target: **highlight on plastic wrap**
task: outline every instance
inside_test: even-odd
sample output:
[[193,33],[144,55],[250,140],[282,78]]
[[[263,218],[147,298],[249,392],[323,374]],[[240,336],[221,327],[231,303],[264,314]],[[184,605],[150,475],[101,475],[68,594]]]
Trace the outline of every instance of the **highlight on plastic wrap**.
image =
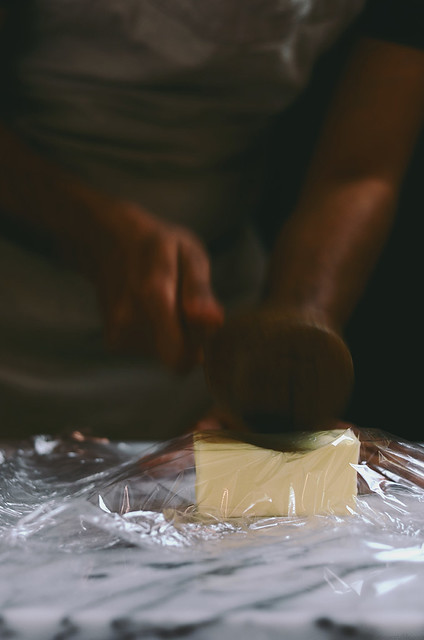
[[232,441],[219,435],[205,437],[202,433],[194,434],[194,449],[196,480],[196,506],[199,513],[217,518],[291,516],[323,515],[327,514],[346,515],[353,513],[356,506],[357,486],[357,473],[355,468],[359,461],[360,441],[351,429],[312,433],[297,440],[295,451],[280,451],[257,446],[243,441]]

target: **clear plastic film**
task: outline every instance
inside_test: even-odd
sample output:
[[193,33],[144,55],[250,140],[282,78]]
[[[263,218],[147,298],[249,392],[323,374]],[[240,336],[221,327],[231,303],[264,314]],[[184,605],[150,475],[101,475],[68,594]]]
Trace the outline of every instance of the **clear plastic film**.
[[338,425],[336,429],[274,437],[216,431],[190,434],[162,444],[116,443],[86,437],[78,432],[64,439],[41,436],[0,449],[1,485],[0,523],[0,550],[13,544],[52,545],[63,551],[83,551],[123,545],[201,548],[208,544],[241,545],[269,538],[287,540],[299,539],[307,533],[347,528],[374,544],[393,535],[419,540],[424,524],[424,447],[395,437],[383,432]]

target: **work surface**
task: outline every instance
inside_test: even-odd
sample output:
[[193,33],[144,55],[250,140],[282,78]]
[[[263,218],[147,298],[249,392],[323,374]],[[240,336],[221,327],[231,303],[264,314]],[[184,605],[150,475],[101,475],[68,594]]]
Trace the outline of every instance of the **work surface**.
[[420,495],[395,494],[386,501],[377,495],[369,496],[360,506],[360,514],[342,518],[329,517],[264,519],[242,525],[224,523],[187,528],[187,524],[151,512],[117,515],[100,508],[98,488],[103,473],[114,465],[122,465],[124,478],[127,461],[140,455],[148,445],[141,443],[92,444],[61,442],[41,436],[27,443],[0,448],[1,489],[0,522],[0,637],[32,640],[169,638],[212,639],[339,639],[348,637],[391,640],[424,637],[424,503]]

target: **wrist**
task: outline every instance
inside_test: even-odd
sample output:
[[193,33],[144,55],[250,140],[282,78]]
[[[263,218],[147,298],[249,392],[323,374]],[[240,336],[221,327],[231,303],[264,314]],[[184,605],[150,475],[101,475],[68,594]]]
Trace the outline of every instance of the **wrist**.
[[339,325],[329,312],[323,308],[310,302],[302,301],[290,301],[286,299],[284,295],[280,295],[278,293],[270,293],[263,298],[261,305],[261,310],[267,314],[272,314],[287,322],[319,327],[335,331],[340,334],[341,329]]
[[305,196],[281,230],[271,257],[266,285],[265,297],[276,305],[291,308],[307,314],[320,317],[332,327],[340,329],[344,327],[361,296],[390,230],[393,218],[394,195],[389,185],[380,180],[364,179],[341,184],[335,183],[321,185],[314,198]]

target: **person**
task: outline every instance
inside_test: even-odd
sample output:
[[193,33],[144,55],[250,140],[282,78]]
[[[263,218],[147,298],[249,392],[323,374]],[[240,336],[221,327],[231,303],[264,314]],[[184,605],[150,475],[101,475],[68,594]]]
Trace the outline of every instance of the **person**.
[[[214,403],[201,368],[206,343],[225,332],[233,313],[256,306],[275,317],[327,328],[331,334],[342,336],[363,294],[394,224],[396,204],[422,126],[424,99],[424,56],[418,23],[424,16],[419,2],[369,2],[365,12],[362,0],[252,3],[240,10],[231,3],[117,1],[103,2],[36,0],[14,4],[3,1],[3,92],[0,137],[1,282],[0,343],[0,422],[3,435],[81,428],[116,437],[161,438],[173,436],[202,418]],[[271,150],[284,148],[284,139],[277,135],[282,117],[306,86],[316,63],[351,27],[356,34],[347,65],[341,74],[305,176],[287,216],[277,197],[270,198],[270,178],[274,175],[279,197],[290,186]],[[252,222],[259,211],[260,226],[271,219],[270,261]],[[244,343],[242,330],[235,337]]]

